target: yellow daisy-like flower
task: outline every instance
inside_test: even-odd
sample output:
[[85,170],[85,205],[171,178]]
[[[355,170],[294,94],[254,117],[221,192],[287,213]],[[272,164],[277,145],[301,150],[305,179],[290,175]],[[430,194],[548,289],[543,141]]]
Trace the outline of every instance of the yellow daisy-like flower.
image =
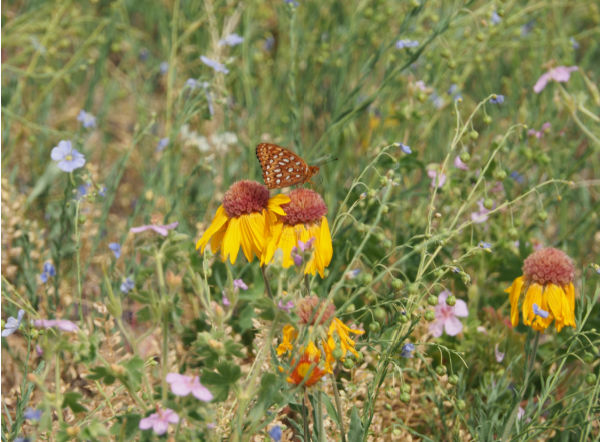
[[333,253],[331,236],[326,216],[327,208],[321,196],[312,190],[301,188],[292,191],[289,196],[291,201],[281,207],[287,214],[281,218],[282,222],[274,225],[271,231],[271,237],[267,245],[260,264],[270,263],[277,249],[281,249],[283,253],[283,267],[288,268],[302,259],[300,253],[313,249],[306,264],[304,273],[313,275],[318,271],[321,277],[324,277],[324,269],[329,265]]
[[240,246],[249,262],[253,261],[254,255],[261,257],[263,253],[272,228],[278,221],[278,217],[286,215],[281,206],[290,201],[288,196],[280,194],[269,199],[269,191],[265,186],[253,181],[245,180],[234,183],[224,195],[223,204],[218,208],[211,224],[196,244],[196,249],[201,248],[202,254],[210,240],[212,252],[216,252],[221,248],[221,257],[224,262],[228,257],[233,265],[237,258]]
[[509,295],[509,299],[511,306],[511,322],[513,327],[518,325],[519,319],[519,303],[521,292],[525,293],[522,309],[523,323],[537,331],[544,331],[554,320],[557,331],[561,331],[564,326],[576,327],[575,318],[575,291],[573,283],[574,273],[574,266],[572,260],[563,252],[554,248],[544,248],[533,253],[524,261],[523,270],[523,275],[515,279],[510,287],[505,290]]

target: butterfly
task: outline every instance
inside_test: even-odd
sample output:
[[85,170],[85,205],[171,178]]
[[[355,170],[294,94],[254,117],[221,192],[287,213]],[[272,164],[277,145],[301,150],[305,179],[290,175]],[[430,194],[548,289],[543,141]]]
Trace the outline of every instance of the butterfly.
[[287,187],[292,185],[305,183],[320,170],[318,166],[310,166],[301,158],[289,150],[275,144],[261,143],[256,146],[256,155],[261,165],[264,182],[269,189],[273,189]]

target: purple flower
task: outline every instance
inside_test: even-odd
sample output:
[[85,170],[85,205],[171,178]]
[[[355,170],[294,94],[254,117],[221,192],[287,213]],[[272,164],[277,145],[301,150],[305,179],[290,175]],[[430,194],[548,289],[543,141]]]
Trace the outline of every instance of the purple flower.
[[90,184],[89,182],[78,186],[77,191],[77,200],[79,200],[83,198],[84,196],[88,194],[88,191],[91,186],[91,182]]
[[205,387],[201,384],[199,376],[191,377],[193,376],[188,376],[177,373],[168,373],[165,380],[170,384],[172,393],[178,396],[186,396],[191,393],[193,396],[202,401],[207,402],[211,401],[213,397],[212,393]]
[[219,41],[219,46],[223,46],[226,45],[232,47],[240,44],[244,41],[243,37],[242,37],[235,33],[234,33],[227,36]]
[[23,414],[23,417],[28,420],[40,421],[42,414],[42,410],[38,409],[34,409],[30,407],[28,407]]
[[479,242],[478,247],[479,247],[491,253],[492,251],[492,246],[490,243],[482,241]]
[[99,191],[98,189],[98,194],[103,197],[105,197],[107,189],[106,186],[102,186],[100,189]]
[[210,67],[217,72],[221,72],[225,74],[229,74],[229,70],[222,64],[203,55],[201,57],[200,55],[200,60],[206,65]]
[[156,148],[156,151],[159,152],[163,150],[168,146],[169,142],[169,138],[167,137],[160,139]]
[[275,40],[273,36],[270,36],[265,39],[263,47],[265,51],[270,51],[273,49],[275,42]]
[[395,45],[397,49],[412,48],[417,47],[419,46],[419,42],[415,40],[406,39],[402,39],[397,41]]
[[451,295],[451,291],[445,290],[438,295],[438,304],[435,308],[435,321],[430,324],[429,329],[433,336],[437,337],[441,336],[444,330],[449,336],[454,336],[461,332],[463,328],[463,326],[458,317],[468,317],[468,311],[466,303],[462,299],[457,299],[454,306],[450,306],[446,304],[447,297]]
[[297,244],[301,251],[304,252],[309,251],[312,247],[315,241],[315,237],[311,237],[308,241],[304,242],[305,241],[298,240]]
[[468,171],[469,169],[467,165],[461,160],[460,156],[456,156],[454,160],[454,166],[459,169],[461,170]]
[[299,2],[296,0],[284,0],[285,3],[290,5],[294,7],[298,7],[299,6]]
[[346,275],[348,279],[352,279],[356,278],[361,271],[361,270],[357,268],[357,269],[350,270]]
[[198,80],[191,78],[190,78],[186,80],[185,87],[187,87],[193,90],[197,88],[201,87],[201,82],[198,81]]
[[282,430],[280,426],[276,425],[269,430],[268,433],[272,440],[276,442],[280,442],[281,440],[282,434]]
[[481,199],[480,199],[477,203],[479,207],[479,211],[477,212],[472,212],[471,214],[471,218],[474,223],[483,223],[487,221],[488,219],[488,215],[490,211],[484,207],[483,201],[485,200]]
[[234,288],[240,289],[243,290],[248,290],[248,286],[246,285],[242,279],[235,279],[233,282]]
[[7,337],[11,335],[17,331],[22,321],[25,312],[22,308],[18,312],[17,318],[12,317],[12,316],[8,318],[4,329],[1,334],[2,337]]
[[80,111],[77,117],[77,121],[81,122],[84,128],[92,128],[96,127],[96,117],[89,113],[84,110],[80,110]]
[[111,242],[108,246],[109,249],[112,250],[117,260],[121,255],[121,248],[120,244],[115,242]]
[[549,131],[551,127],[551,123],[549,122],[545,122],[541,127],[539,131],[537,131],[534,129],[529,129],[527,133],[527,135],[531,136],[535,136],[537,139],[541,139],[545,133]]
[[579,49],[580,45],[579,44],[575,39],[574,37],[570,37],[570,39],[569,40],[572,46],[572,48],[576,50]]
[[546,86],[548,82],[552,80],[558,82],[567,82],[570,78],[571,73],[578,70],[578,66],[572,66],[568,67],[564,66],[559,66],[552,69],[542,75],[537,81],[533,88],[535,93],[540,93]]
[[410,154],[412,153],[412,149],[407,145],[406,144],[397,142],[396,144],[395,142],[395,146],[400,147],[402,151],[406,154]]
[[503,104],[505,99],[504,95],[499,94],[499,95],[494,94],[490,100],[490,103],[497,104]]
[[525,409],[519,406],[518,412],[517,415],[517,419],[519,420],[523,418],[525,414]]
[[167,73],[169,67],[169,63],[165,61],[162,61],[159,66],[160,74],[163,75]]
[[283,304],[281,300],[278,303],[278,308],[288,313],[291,311],[294,306],[294,303],[291,301],[289,301],[285,304]]
[[496,344],[494,350],[495,354],[495,358],[498,363],[501,363],[503,360],[505,356],[505,353],[499,351],[499,344]]
[[170,224],[164,225],[145,225],[136,227],[132,227],[130,230],[131,233],[138,233],[149,230],[152,230],[159,234],[163,236],[168,236],[168,230],[175,229],[178,225],[178,221]]
[[39,328],[43,328],[47,329],[52,328],[56,328],[62,331],[69,332],[75,332],[79,330],[78,326],[73,322],[68,320],[54,319],[40,319],[38,320],[34,320],[33,323],[34,327]]
[[139,429],[145,430],[152,428],[155,434],[162,435],[166,433],[168,429],[169,423],[176,424],[179,422],[179,417],[176,412],[169,408],[162,410],[159,408],[157,408],[157,412],[152,414],[149,416],[140,420],[139,425]]
[[401,357],[407,358],[411,358],[413,357],[412,353],[415,349],[415,345],[414,344],[409,342],[409,343],[404,344],[402,348],[401,355]]
[[135,288],[135,282],[129,277],[127,277],[124,282],[120,285],[120,289],[122,293],[127,294],[127,293]]
[[300,267],[301,266],[303,262],[303,258],[302,255],[298,254],[296,251],[296,247],[294,247],[291,252],[294,263],[294,264],[296,267]]
[[229,299],[226,295],[224,291],[223,292],[222,297],[222,301],[223,305],[227,307],[231,304]]
[[522,175],[516,171],[512,171],[510,174],[510,177],[514,180],[521,184],[524,182],[524,178],[523,175]]
[[53,148],[51,152],[51,158],[58,163],[58,168],[65,172],[71,172],[76,169],[83,167],[86,161],[84,155],[73,148],[70,140],[61,140],[56,147]]
[[427,174],[431,179],[431,187],[436,187],[441,188],[444,184],[446,181],[446,175],[442,173],[439,173],[439,178],[438,176],[438,172],[434,170],[428,170]]
[[533,303],[533,310],[534,314],[540,317],[545,319],[548,318],[549,314],[549,312],[542,309],[535,303]]
[[54,276],[56,275],[56,271],[54,267],[50,261],[48,261],[44,263],[43,267],[43,271],[41,275],[40,274],[40,279],[42,283],[46,283],[49,279],[49,278]]
[[491,18],[491,20],[492,24],[496,25],[500,23],[502,19],[501,18],[496,11],[493,11]]

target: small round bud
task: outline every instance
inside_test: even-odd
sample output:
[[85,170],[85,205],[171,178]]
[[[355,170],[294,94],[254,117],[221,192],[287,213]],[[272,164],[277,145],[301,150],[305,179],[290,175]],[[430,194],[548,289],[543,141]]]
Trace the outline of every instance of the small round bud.
[[459,379],[457,375],[455,374],[453,374],[449,376],[448,381],[451,385],[457,385],[459,381]]
[[473,140],[477,140],[479,136],[479,133],[475,130],[473,130],[469,132],[469,137]]
[[79,427],[75,426],[69,426],[66,430],[67,435],[71,437],[74,437],[78,435],[80,430]]
[[438,301],[436,297],[432,295],[430,295],[427,301],[430,306],[434,306],[437,305]]
[[360,352],[358,352],[357,355],[354,355],[354,358],[357,364],[362,364],[363,361],[364,363],[364,357],[362,353]]
[[441,268],[439,268],[434,271],[434,276],[438,279],[442,278],[445,272],[445,270]]
[[518,237],[518,232],[516,228],[512,227],[508,229],[508,234],[511,239],[516,240]]
[[448,59],[450,58],[451,54],[450,50],[448,48],[444,48],[443,50],[442,48],[441,54],[440,54],[443,58]]
[[589,373],[586,377],[585,379],[587,384],[590,385],[594,385],[596,381],[597,376],[593,373]]
[[375,319],[379,322],[382,322],[386,320],[387,314],[384,308],[379,307],[374,310],[374,315]]
[[405,392],[400,395],[400,400],[405,403],[411,402],[410,401],[411,398],[410,393],[406,392]]
[[425,313],[425,319],[429,322],[431,322],[435,320],[435,314],[433,311],[429,310]]
[[588,364],[591,364],[594,360],[594,356],[592,353],[588,352],[586,352],[583,357],[584,362]]
[[409,320],[407,315],[405,314],[401,314],[398,319],[402,323],[407,323],[408,321]]
[[448,63],[448,68],[451,69],[455,69],[456,67],[456,62],[453,60],[449,60]]
[[443,365],[438,365],[435,369],[436,373],[440,376],[443,376],[446,372],[446,367]]
[[364,285],[368,285],[372,282],[373,278],[373,276],[369,273],[362,273],[361,276],[361,283]]
[[485,36],[482,32],[478,32],[476,35],[476,39],[481,42],[484,41],[485,37]]
[[356,306],[354,304],[350,304],[346,307],[345,311],[347,314],[351,314],[356,310]]
[[408,286],[408,290],[409,294],[413,295],[417,293],[419,288],[419,285],[416,283],[412,283]]
[[371,322],[369,325],[369,330],[373,333],[378,333],[381,329],[381,327],[379,323],[377,322]]
[[465,151],[460,154],[460,158],[464,163],[468,163],[466,162],[470,161],[471,157],[469,153]]
[[466,407],[466,403],[465,401],[461,399],[462,400],[458,400],[456,403],[457,408],[461,411],[464,411]]
[[392,288],[395,290],[399,290],[403,288],[404,284],[404,282],[400,279],[396,278],[392,280]]
[[[387,238],[382,241],[382,247],[385,249],[391,249],[392,247],[392,241],[389,239]],[[327,268],[326,270],[328,270]]]
[[489,115],[485,115],[483,118],[483,121],[484,123],[489,125],[492,121],[492,119]]
[[404,393],[410,393],[411,388],[409,384],[405,383],[401,385],[401,392]]
[[343,357],[343,351],[340,347],[337,347],[333,350],[332,355],[337,361]]
[[348,358],[346,358],[343,363],[344,367],[345,368],[349,370],[350,369],[354,368],[355,364],[355,363],[352,359]]
[[494,204],[493,200],[490,198],[486,198],[483,203],[483,205],[487,210],[491,210],[493,208]]
[[541,221],[545,221],[548,217],[548,215],[546,211],[542,210],[537,213],[537,215],[539,220]]
[[493,174],[494,178],[499,181],[504,181],[502,180],[506,179],[507,175],[506,171],[503,169],[496,169]]
[[85,224],[86,220],[87,222],[87,217],[84,215],[80,215],[78,220],[80,224]]
[[449,306],[454,306],[456,303],[456,297],[453,295],[451,295],[446,298],[446,304]]

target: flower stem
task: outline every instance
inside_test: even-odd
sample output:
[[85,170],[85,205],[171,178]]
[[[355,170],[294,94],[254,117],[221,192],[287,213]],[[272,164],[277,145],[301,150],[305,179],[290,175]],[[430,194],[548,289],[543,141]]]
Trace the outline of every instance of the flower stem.
[[55,403],[56,411],[58,416],[59,422],[63,422],[62,406],[61,401],[61,389],[60,387],[61,383],[60,372],[60,351],[57,350],[55,354]]
[[265,266],[260,266],[261,270],[261,271],[265,285],[265,288],[268,295],[270,299],[273,299],[272,291],[271,290],[270,285],[266,276]]
[[163,338],[162,343],[161,366],[161,396],[163,404],[165,404],[167,399],[167,386],[166,377],[168,369],[168,351],[169,319],[169,312],[165,281],[162,265],[162,251],[157,251],[155,254],[156,266],[160,293],[159,310],[162,320],[162,332]]
[[305,274],[304,277],[304,281],[307,293],[307,296],[309,296],[311,295],[310,284],[310,279],[308,274]]
[[523,385],[517,401],[511,413],[504,430],[501,439],[503,441],[510,440],[509,436],[516,420],[521,402],[525,394],[533,367],[539,343],[540,332],[536,330],[536,333],[531,351],[526,362],[526,370]]
[[340,430],[341,434],[341,441],[346,442],[346,434],[343,419],[343,412],[338,388],[335,373],[331,374],[335,401],[338,417]]
[[80,240],[79,221],[80,201],[77,201],[75,215],[75,221],[76,255],[77,284],[78,307],[79,319],[82,326],[83,326],[82,294],[81,273],[80,253],[81,245]]
[[316,415],[317,419],[316,427],[318,428],[318,441],[325,441],[324,434],[324,424],[323,420],[322,399],[322,391],[318,390],[316,394],[317,401],[316,402],[317,407],[317,411]]
[[303,390],[302,411],[303,415],[304,433],[304,441],[309,442],[310,440],[309,424],[308,417],[308,411],[307,404],[308,400],[307,396],[307,390],[305,386]]

